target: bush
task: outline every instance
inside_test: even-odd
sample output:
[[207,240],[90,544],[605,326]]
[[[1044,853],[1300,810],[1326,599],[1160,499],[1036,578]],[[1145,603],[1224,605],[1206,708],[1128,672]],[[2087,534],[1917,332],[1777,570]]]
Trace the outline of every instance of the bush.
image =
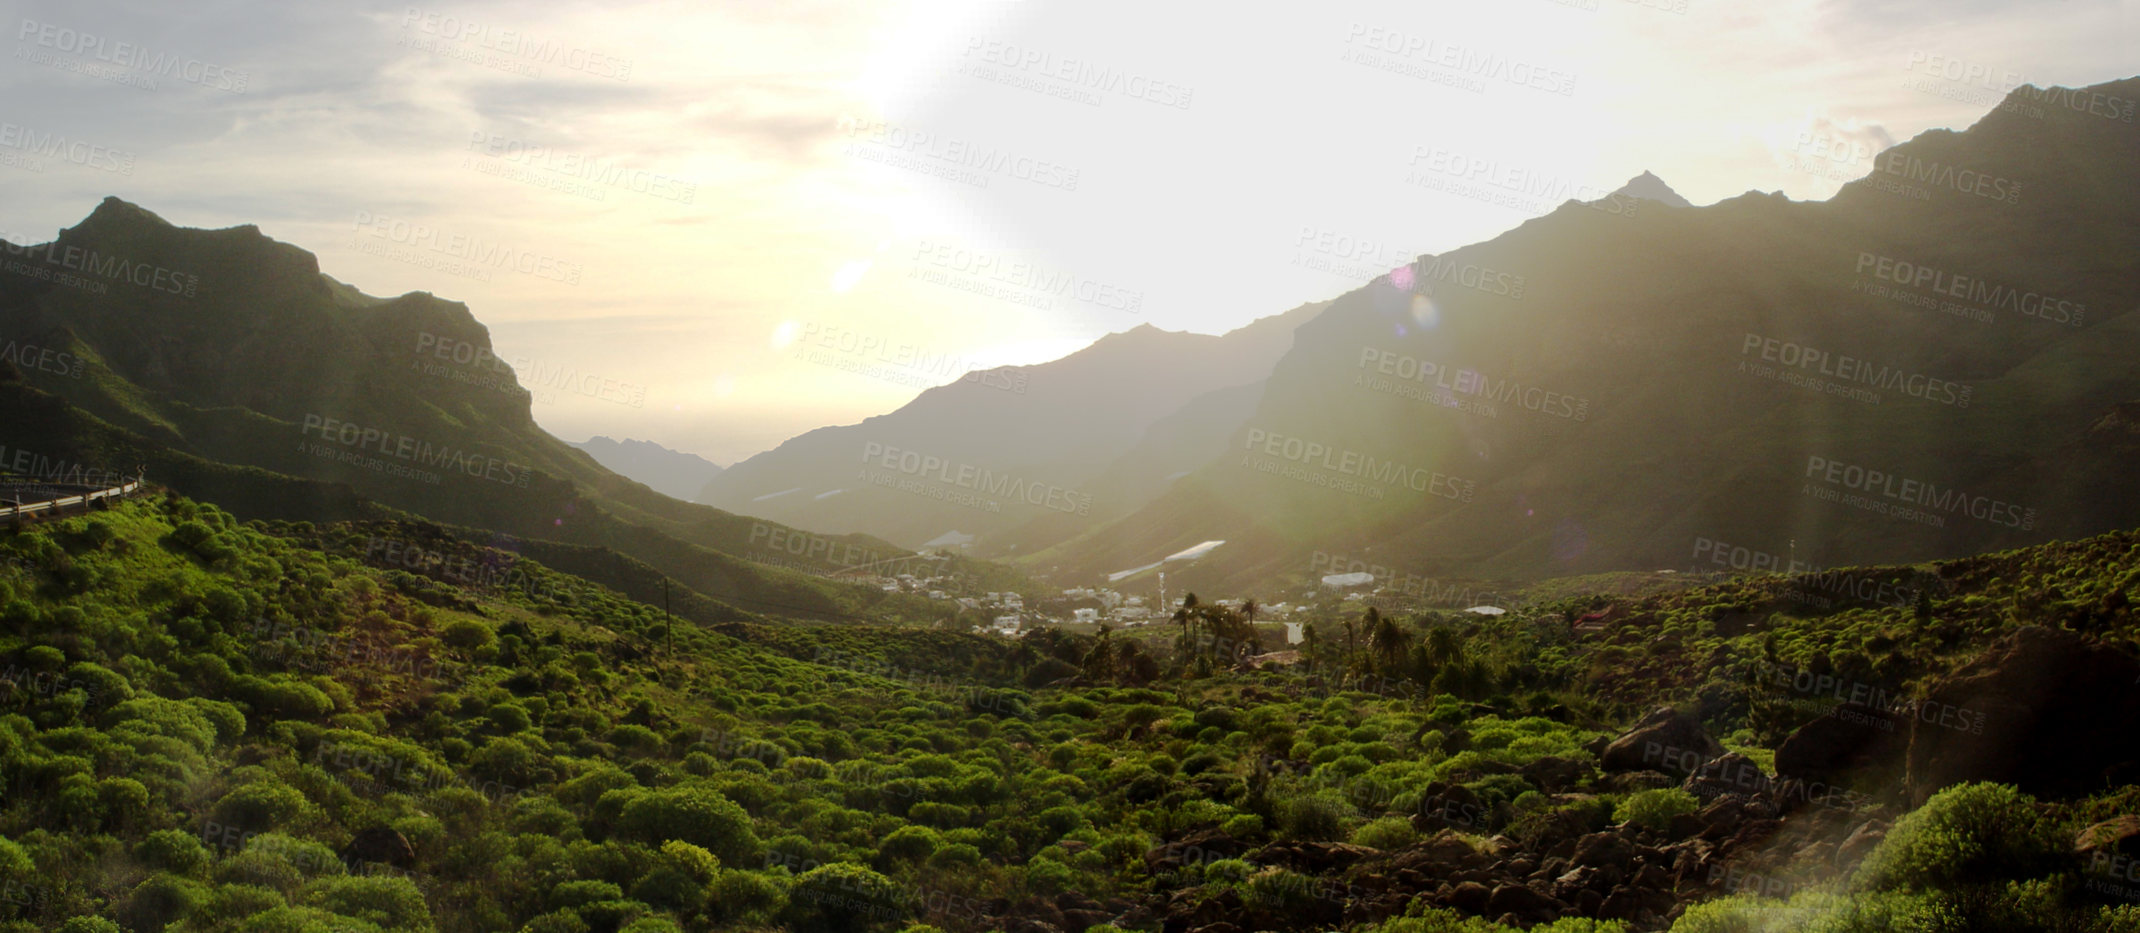
[[902,919],[905,911],[897,886],[888,878],[870,869],[854,864],[841,863],[820,866],[802,874],[790,891],[787,912],[792,929],[806,933],[841,933],[872,928]]
[[1317,793],[1289,800],[1279,808],[1282,831],[1287,838],[1304,841],[1335,841],[1344,837],[1346,825],[1352,817],[1352,806],[1340,797],[1329,793]]
[[941,839],[934,830],[922,826],[906,825],[885,836],[878,848],[878,860],[881,865],[904,863],[910,864],[923,862],[936,852]]
[[243,785],[225,795],[215,806],[213,820],[225,826],[233,826],[244,832],[260,832],[281,827],[291,822],[308,809],[309,805],[302,793],[280,782],[269,780]]
[[1207,863],[1203,869],[1203,877],[1206,882],[1239,883],[1247,880],[1254,871],[1253,865],[1241,859],[1220,859]]
[[170,924],[188,917],[209,903],[211,894],[203,884],[165,874],[155,874],[143,881],[130,892],[117,910],[126,925],[137,930],[161,930]]
[[195,834],[181,830],[169,829],[151,832],[135,849],[135,857],[149,868],[184,876],[197,876],[209,863],[209,854]]
[[1699,799],[1689,792],[1676,788],[1661,788],[1637,792],[1624,799],[1615,810],[1613,818],[1616,822],[1627,823],[1655,831],[1664,831],[1675,817],[1693,813],[1700,809]]
[[710,909],[718,917],[724,920],[734,920],[771,914],[783,906],[785,891],[774,879],[758,873],[723,868],[713,885]]
[[700,786],[681,786],[643,794],[625,804],[618,825],[624,833],[652,845],[674,839],[700,846],[728,865],[750,864],[760,857],[762,848],[746,811],[716,790]]
[[335,878],[325,882],[318,895],[319,905],[337,914],[373,923],[386,930],[426,933],[432,929],[432,921],[424,895],[409,879],[396,876],[359,876]]
[[2061,848],[2052,827],[2037,813],[2033,799],[2006,784],[1972,783],[1953,786],[1937,793],[1919,809],[1901,818],[1851,879],[1856,890],[1923,890],[1982,884],[2005,878],[2031,877],[2046,869]]
[[1384,817],[1364,824],[1354,831],[1351,839],[1354,844],[1385,850],[1401,849],[1417,841],[1417,832],[1406,818],[1398,817]]

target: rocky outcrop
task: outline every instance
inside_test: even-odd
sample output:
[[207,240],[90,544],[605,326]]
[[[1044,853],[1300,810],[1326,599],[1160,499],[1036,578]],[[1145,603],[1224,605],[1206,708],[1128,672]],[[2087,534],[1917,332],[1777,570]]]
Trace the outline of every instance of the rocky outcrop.
[[1884,769],[1900,763],[1907,748],[1908,730],[1905,720],[1880,708],[1846,703],[1798,728],[1777,748],[1775,760],[1778,776],[1813,781],[1834,781],[1852,772]]
[[1601,766],[1609,772],[1658,771],[1677,776],[1688,774],[1724,750],[1711,738],[1698,720],[1668,707],[1660,707],[1607,746],[1600,756]]
[[1906,787],[1913,807],[1945,787],[1968,780],[2010,783],[2039,798],[2074,798],[2140,779],[2140,745],[2108,737],[2129,736],[2140,730],[2140,662],[2116,649],[2069,631],[2029,626],[1942,681],[1904,711],[1909,723]]
[[380,826],[359,830],[339,854],[345,862],[355,863],[370,862],[383,863],[399,868],[407,868],[415,863],[416,857],[411,844],[400,832],[387,827]]

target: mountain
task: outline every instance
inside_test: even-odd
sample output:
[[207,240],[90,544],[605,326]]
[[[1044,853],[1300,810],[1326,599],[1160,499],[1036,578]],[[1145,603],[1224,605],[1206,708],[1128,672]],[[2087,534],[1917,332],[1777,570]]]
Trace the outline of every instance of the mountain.
[[[1737,568],[1929,560],[2140,524],[2140,491],[2130,481],[2132,406],[2140,389],[2140,195],[2132,124],[2075,109],[2004,105],[1964,131],[1932,130],[1879,154],[1873,172],[1823,203],[1752,193],[1700,208],[1570,202],[1493,240],[1418,261],[1338,298],[1299,330],[1225,454],[1179,480],[1133,514],[1025,559],[1074,584],[1212,539],[1229,542],[1190,568],[1170,572],[1170,585],[1243,593],[1311,575],[1318,552],[1364,559],[1398,573],[1533,578],[1627,568]],[[2140,98],[2140,78],[2079,90],[2019,88],[2019,100]],[[1637,196],[1670,190],[1637,178]]]
[[603,436],[595,436],[586,441],[569,445],[586,452],[606,468],[642,483],[660,494],[684,501],[695,501],[707,483],[721,471],[721,467],[699,456],[672,450],[650,441],[627,439],[620,441]]
[[370,296],[321,273],[316,257],[248,225],[218,231],[181,228],[142,208],[111,197],[49,244],[2,244],[9,260],[0,279],[0,328],[11,367],[0,383],[0,442],[8,468],[39,473],[70,462],[126,470],[144,464],[153,479],[253,518],[315,521],[416,516],[513,537],[604,549],[637,559],[705,596],[748,611],[836,618],[877,610],[929,619],[940,610],[921,600],[827,582],[818,575],[905,553],[878,539],[810,535],[775,523],[676,500],[618,474],[538,427],[514,370],[493,354],[487,330],[464,305],[419,292],[388,299]]
[[1648,171],[1644,171],[1614,192],[1609,198],[1639,198],[1657,202],[1674,207],[1691,207],[1692,204],[1670,187],[1660,178]]
[[[1291,345],[1293,329],[1323,309],[1312,303],[1218,336],[1164,331],[1148,324],[1110,335],[1077,352],[1049,363],[991,371],[988,377],[929,389],[897,411],[858,424],[817,429],[726,469],[709,485],[705,502],[822,532],[869,534],[916,548],[949,533],[973,536],[976,553],[1013,553],[1043,547],[1135,510],[1177,475],[1207,460],[1218,448],[1210,443],[1192,458],[1138,452],[1152,427],[1213,394],[1259,383]],[[1239,424],[1200,419],[1179,429],[1198,436]]]

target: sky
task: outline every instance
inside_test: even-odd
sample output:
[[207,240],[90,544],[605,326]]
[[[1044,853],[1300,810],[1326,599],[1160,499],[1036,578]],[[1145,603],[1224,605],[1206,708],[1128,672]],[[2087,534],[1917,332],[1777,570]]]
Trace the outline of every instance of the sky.
[[0,71],[0,238],[42,242],[116,195],[188,227],[250,225],[317,254],[324,272],[375,296],[424,291],[467,303],[535,393],[537,421],[567,441],[599,434],[648,440],[729,464],[812,428],[880,415],[972,368],[1043,362],[1139,324],[1212,334],[1344,292],[1415,256],[1489,239],[1572,198],[1597,199],[1647,170],[1699,205],[1758,190],[1817,200],[1870,169],[1875,152],[1933,127],[1966,128],[2019,84],[2082,86],[2140,73],[2140,0],[1989,3],[1976,0],[1517,0],[1189,4],[1140,0],[963,0],[385,4],[29,2],[10,5]]

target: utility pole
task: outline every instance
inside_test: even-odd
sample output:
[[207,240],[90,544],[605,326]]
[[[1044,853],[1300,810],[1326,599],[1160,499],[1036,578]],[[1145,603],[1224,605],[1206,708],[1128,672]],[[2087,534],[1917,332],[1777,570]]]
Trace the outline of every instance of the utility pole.
[[1165,579],[1164,571],[1158,572],[1159,596],[1159,604],[1161,612],[1165,612],[1168,604],[1166,600]]

